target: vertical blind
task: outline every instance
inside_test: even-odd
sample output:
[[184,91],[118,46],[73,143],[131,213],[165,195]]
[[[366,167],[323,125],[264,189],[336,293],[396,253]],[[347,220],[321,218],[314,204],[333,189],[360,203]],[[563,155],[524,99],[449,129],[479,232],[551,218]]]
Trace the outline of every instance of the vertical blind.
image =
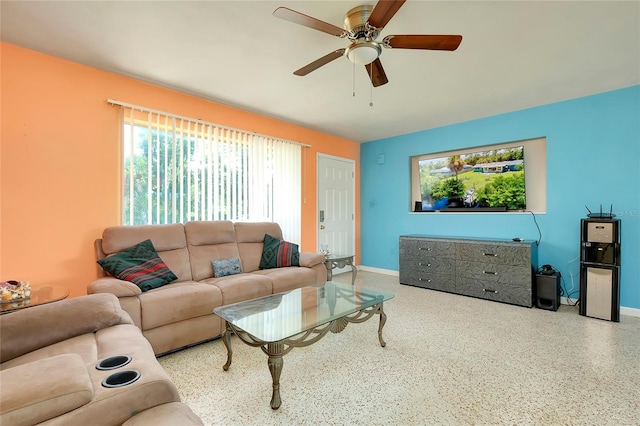
[[123,175],[123,223],[131,225],[172,223],[199,220],[272,221],[281,225],[285,239],[300,244],[301,235],[301,144],[284,140],[140,107],[109,101],[122,107]]

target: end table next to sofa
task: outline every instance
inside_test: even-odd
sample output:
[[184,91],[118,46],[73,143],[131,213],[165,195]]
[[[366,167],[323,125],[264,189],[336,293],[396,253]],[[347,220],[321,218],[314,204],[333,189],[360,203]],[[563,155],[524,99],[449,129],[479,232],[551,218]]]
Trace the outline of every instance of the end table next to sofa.
[[13,301],[3,302],[0,306],[0,314],[6,314],[18,310],[35,306],[59,301],[67,298],[69,294],[69,290],[67,287],[60,285],[49,285],[45,286],[33,286],[31,289],[31,294],[29,298]]
[[348,265],[350,265],[352,270],[352,285],[354,285],[357,272],[357,268],[353,263],[354,255],[335,254],[326,254],[324,263],[327,269],[327,281],[332,281],[332,270],[336,268],[343,268]]

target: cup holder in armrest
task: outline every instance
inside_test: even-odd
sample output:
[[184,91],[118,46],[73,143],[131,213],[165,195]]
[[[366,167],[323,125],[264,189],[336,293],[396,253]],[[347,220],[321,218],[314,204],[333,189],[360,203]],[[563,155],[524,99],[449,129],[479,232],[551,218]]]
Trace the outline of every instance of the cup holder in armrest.
[[105,359],[101,361],[96,365],[96,369],[101,370],[110,370],[114,369],[119,368],[128,364],[133,359],[127,355],[120,355],[118,356],[113,356]]
[[102,381],[102,386],[109,388],[116,388],[126,386],[138,380],[141,375],[139,371],[135,370],[127,370],[115,373],[109,376]]

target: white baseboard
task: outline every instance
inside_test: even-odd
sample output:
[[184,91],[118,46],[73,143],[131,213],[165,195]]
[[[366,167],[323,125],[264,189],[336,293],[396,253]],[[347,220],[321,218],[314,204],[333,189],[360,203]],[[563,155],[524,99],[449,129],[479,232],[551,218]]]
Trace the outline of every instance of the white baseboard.
[[620,310],[620,314],[622,315],[634,317],[639,317],[640,319],[640,309],[627,307],[622,307],[621,305]]
[[576,302],[576,300],[575,299],[571,299],[571,303],[566,297],[561,297],[560,301],[561,305],[569,305],[573,306]]
[[383,269],[361,265],[360,266],[359,264],[358,269],[364,271],[377,273],[387,275],[395,276],[399,276],[399,271]]
[[[357,269],[364,271],[382,274],[394,276],[399,276],[399,271],[385,269],[359,265]],[[634,317],[640,317],[640,309],[621,306],[620,309],[620,314],[622,315]],[[561,297],[561,304],[566,305],[572,305],[576,302],[573,298],[571,303],[569,303],[566,297]]]

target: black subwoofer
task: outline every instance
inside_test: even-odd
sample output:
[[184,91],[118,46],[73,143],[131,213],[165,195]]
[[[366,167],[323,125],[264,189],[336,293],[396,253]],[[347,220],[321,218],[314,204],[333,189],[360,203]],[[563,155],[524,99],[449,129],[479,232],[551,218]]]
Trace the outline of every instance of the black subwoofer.
[[549,274],[544,274],[540,273],[536,274],[535,298],[536,302],[535,304],[537,308],[548,310],[557,311],[560,305],[560,274],[556,272]]

